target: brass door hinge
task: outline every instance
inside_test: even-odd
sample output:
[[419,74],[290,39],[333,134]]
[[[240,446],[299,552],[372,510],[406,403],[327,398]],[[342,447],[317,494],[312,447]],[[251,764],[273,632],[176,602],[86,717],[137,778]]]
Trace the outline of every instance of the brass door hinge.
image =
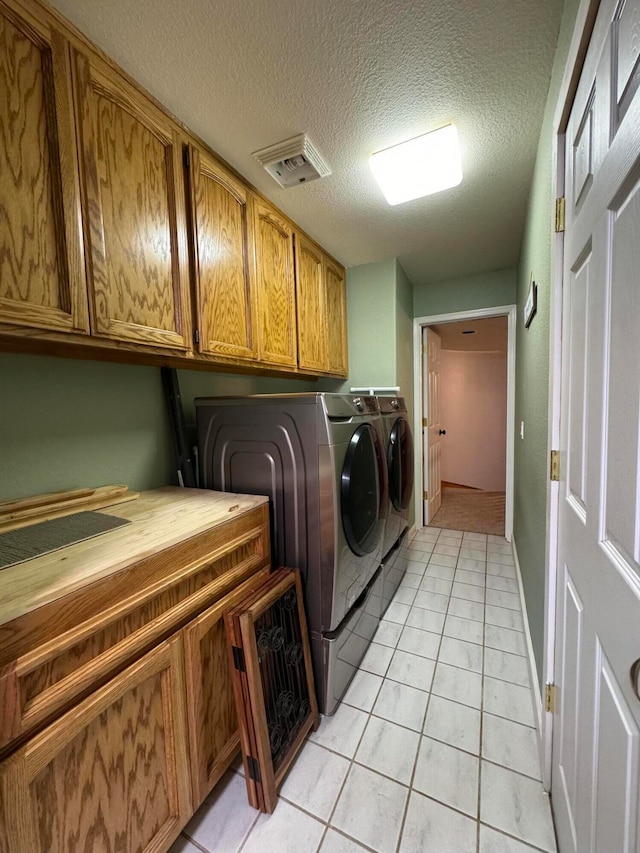
[[560,451],[556,450],[551,450],[550,457],[550,481],[560,481]]
[[428,491],[423,491],[423,500],[428,500]]
[[555,685],[548,682],[545,685],[545,711],[553,713],[555,710]]
[[555,233],[561,233],[565,231],[565,197],[556,198],[555,207]]
[[424,428],[428,427],[428,418],[423,418],[422,420],[422,424]]

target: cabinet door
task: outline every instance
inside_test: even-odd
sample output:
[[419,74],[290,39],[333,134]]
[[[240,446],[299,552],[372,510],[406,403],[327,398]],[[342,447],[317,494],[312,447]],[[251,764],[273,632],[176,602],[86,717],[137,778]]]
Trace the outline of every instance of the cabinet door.
[[77,156],[74,135],[69,44],[44,18],[36,19],[25,9],[20,12],[0,1],[0,322],[64,332],[88,332],[89,324],[80,221],[80,203]]
[[199,334],[199,352],[245,359],[257,359],[257,348],[255,337],[255,298],[252,272],[249,262],[249,245],[252,238],[252,223],[248,210],[250,201],[246,188],[208,154],[192,146],[190,152],[191,199],[194,242],[196,294],[196,309]]
[[346,297],[344,269],[335,264],[327,259],[325,265],[325,273],[327,308],[328,345],[328,368],[329,372],[347,377],[348,369]]
[[274,364],[295,366],[297,360],[295,326],[295,293],[293,235],[291,225],[272,208],[256,198],[254,202],[255,246],[255,260],[258,306],[259,360]]
[[186,252],[186,225],[181,134],[167,117],[120,79],[111,80],[108,69],[95,59],[75,54],[75,66],[83,187],[85,198],[85,227],[92,315],[92,334],[108,338],[155,346],[183,349],[190,348],[189,286]]
[[72,850],[95,851],[165,851],[191,815],[185,718],[181,636],[176,636],[155,649],[42,732],[0,766],[0,815],[4,824],[0,838],[11,853],[66,853]]
[[225,611],[233,607],[251,590],[258,587],[269,576],[269,569],[263,569],[207,610],[184,629],[185,666],[194,809],[199,805],[226,770],[240,745],[237,715],[228,657],[227,643],[223,615]]
[[298,363],[301,368],[322,371],[328,371],[326,301],[326,293],[323,256],[322,252],[309,241],[297,233],[295,241],[298,350]]

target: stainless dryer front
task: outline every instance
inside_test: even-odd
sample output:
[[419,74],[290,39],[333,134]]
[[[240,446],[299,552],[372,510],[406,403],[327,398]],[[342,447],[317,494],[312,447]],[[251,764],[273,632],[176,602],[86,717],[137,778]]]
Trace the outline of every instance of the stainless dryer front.
[[324,713],[333,713],[378,626],[382,582],[377,572],[382,556],[384,523],[388,505],[387,472],[378,403],[375,398],[315,393],[196,399],[202,486],[235,493],[266,494],[270,499],[273,561],[278,564],[302,569],[308,622],[310,630],[319,705]]

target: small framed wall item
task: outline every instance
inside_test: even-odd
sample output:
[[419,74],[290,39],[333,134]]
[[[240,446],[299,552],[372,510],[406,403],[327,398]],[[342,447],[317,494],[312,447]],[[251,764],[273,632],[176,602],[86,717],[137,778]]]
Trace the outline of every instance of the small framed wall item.
[[524,308],[524,324],[525,328],[528,328],[537,310],[537,284],[532,280],[530,284],[529,293]]

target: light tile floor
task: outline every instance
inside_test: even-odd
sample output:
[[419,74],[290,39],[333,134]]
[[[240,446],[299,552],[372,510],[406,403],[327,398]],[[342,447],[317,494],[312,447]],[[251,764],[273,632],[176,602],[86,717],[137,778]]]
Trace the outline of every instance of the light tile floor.
[[310,737],[283,785],[274,815],[261,815],[248,805],[239,762],[228,772],[185,829],[170,853],[316,853],[362,853],[363,849],[386,853],[556,853],[549,799],[542,790],[518,585],[511,548],[501,537],[429,528],[419,532],[406,549],[408,571],[337,713],[323,719],[319,730]]

